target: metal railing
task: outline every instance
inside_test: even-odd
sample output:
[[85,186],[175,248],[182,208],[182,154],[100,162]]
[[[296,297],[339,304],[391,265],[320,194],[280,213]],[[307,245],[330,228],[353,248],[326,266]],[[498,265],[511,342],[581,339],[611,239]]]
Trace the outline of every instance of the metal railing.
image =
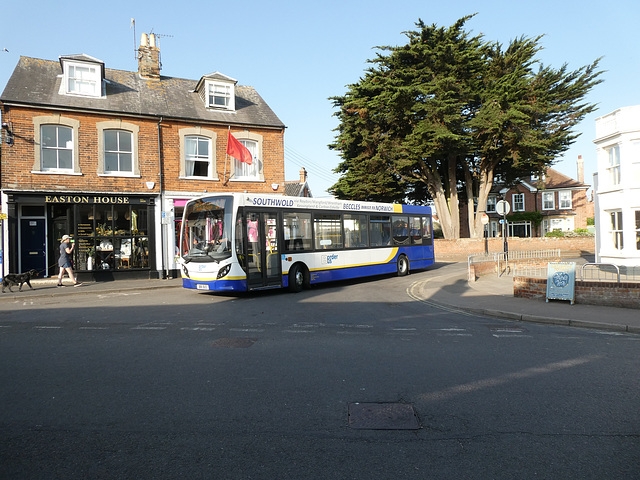
[[[620,270],[618,266],[614,264],[596,263],[586,263],[582,265],[580,272],[580,280],[601,281],[611,281],[615,275],[617,283],[620,283]],[[594,271],[597,276],[596,278],[592,275]],[[586,273],[590,273],[589,277]]]
[[468,256],[468,272],[472,264],[487,262],[492,262],[496,264],[497,276],[514,273],[514,268],[510,267],[509,262],[516,260],[531,259],[559,258],[561,253],[561,249],[548,249],[546,250],[518,251],[489,253],[487,254],[476,254]]
[[[576,269],[576,280],[580,281],[601,282],[614,282],[619,283],[626,282],[633,283],[640,282],[640,266],[627,266],[605,263],[585,263],[580,266],[580,270]],[[514,276],[519,276],[531,278],[547,278],[547,267],[516,266],[514,272]]]

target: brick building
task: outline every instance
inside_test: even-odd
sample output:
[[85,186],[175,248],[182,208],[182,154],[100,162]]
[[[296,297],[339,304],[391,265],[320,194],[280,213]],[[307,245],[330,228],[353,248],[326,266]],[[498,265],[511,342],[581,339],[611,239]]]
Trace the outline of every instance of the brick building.
[[[284,193],[284,125],[253,87],[239,85],[235,79],[217,72],[192,80],[160,76],[160,54],[153,35],[142,34],[137,73],[106,68],[104,62],[85,54],[61,56],[58,61],[21,57],[0,99],[2,118],[1,180],[3,223],[3,273],[23,271],[33,268],[47,275],[56,275],[58,248],[62,234],[70,234],[76,239],[75,266],[81,276],[117,278],[122,275],[165,276],[175,269],[176,240],[183,206],[188,200],[207,192],[229,192]],[[230,134],[251,151],[253,161],[244,163],[225,153]]]
[[[512,186],[505,186],[496,181],[487,201],[486,212],[489,217],[488,232],[490,237],[502,236],[500,218],[496,210],[496,203],[500,200],[506,201],[510,207],[510,218],[507,225],[507,235],[511,237],[532,237],[543,236],[548,232],[555,230],[570,231],[587,228],[587,218],[593,218],[594,214],[593,202],[587,198],[588,185],[584,183],[584,172],[582,159],[578,158],[578,180],[573,179],[549,167],[543,177],[533,176],[522,178]],[[527,213],[539,212],[542,218],[540,224],[527,217]]]

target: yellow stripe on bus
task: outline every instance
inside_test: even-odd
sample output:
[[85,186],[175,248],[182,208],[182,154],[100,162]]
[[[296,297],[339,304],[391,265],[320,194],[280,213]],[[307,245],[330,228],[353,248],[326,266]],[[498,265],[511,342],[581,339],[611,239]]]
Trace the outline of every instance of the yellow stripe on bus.
[[[389,263],[396,255],[399,247],[393,247],[391,253],[386,260],[379,262],[380,261],[366,263],[354,264],[347,265],[329,266],[322,266],[324,267],[310,269],[310,272],[317,271],[321,271],[335,269],[350,268],[366,266],[375,265],[379,265]],[[282,273],[288,273],[287,271]]]

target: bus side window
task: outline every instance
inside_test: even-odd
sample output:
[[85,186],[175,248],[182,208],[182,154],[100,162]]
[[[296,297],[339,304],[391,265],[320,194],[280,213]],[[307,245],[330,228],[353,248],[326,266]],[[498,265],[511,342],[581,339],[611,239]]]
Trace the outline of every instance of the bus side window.
[[417,245],[422,245],[422,232],[421,217],[410,217],[410,235],[412,242],[412,244]]
[[409,235],[408,224],[408,217],[403,217],[393,216],[393,240],[395,245],[408,245],[410,241]]
[[285,212],[283,215],[283,226],[285,245],[285,251],[298,251],[311,250],[312,246],[311,225],[311,214],[298,212]]
[[423,245],[432,245],[432,234],[431,236],[432,228],[432,216],[426,216],[422,217],[423,229]]

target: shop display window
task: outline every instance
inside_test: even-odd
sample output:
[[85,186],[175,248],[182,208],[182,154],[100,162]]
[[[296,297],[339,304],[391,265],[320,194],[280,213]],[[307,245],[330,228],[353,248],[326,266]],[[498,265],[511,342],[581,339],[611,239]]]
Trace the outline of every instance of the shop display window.
[[79,205],[76,210],[77,228],[77,241],[76,264],[78,270],[123,270],[135,268],[149,268],[148,214],[146,206],[126,205]]

